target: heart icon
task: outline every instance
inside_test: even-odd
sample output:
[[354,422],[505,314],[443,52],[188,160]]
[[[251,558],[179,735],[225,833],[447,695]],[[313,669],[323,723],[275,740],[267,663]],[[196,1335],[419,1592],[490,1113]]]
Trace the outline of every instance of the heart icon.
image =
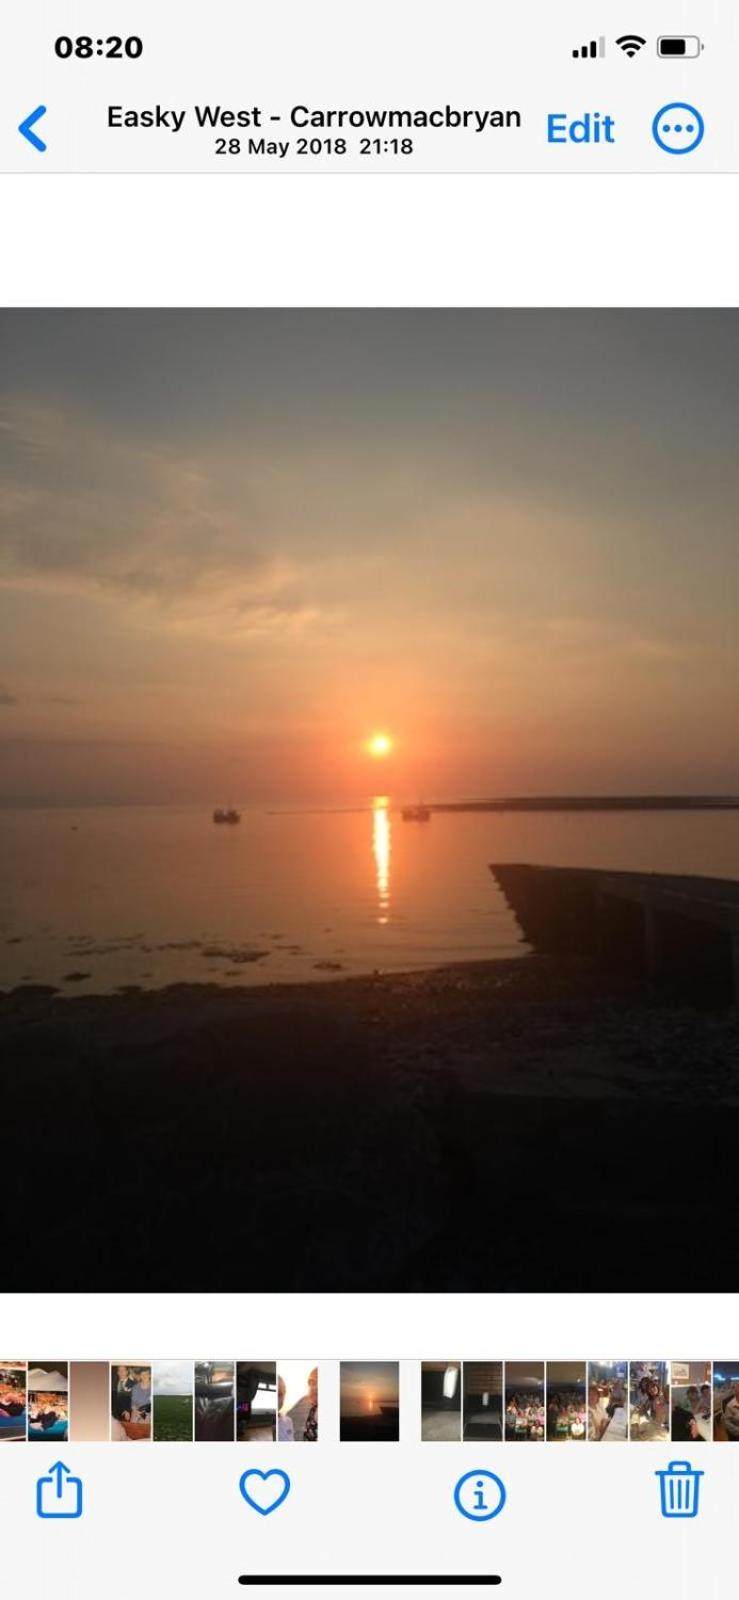
[[248,1505],[261,1515],[266,1516],[278,1508],[285,1501],[291,1486],[289,1476],[283,1470],[275,1468],[265,1472],[255,1468],[245,1470],[239,1481],[240,1493]]

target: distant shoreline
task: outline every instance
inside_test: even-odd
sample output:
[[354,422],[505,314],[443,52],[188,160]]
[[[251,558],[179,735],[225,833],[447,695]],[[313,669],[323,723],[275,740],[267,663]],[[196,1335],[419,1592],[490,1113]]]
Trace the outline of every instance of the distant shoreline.
[[[581,812],[733,811],[739,809],[739,795],[629,795],[557,795],[497,797],[426,801],[429,810],[436,813]],[[157,810],[201,811],[210,818],[212,803],[205,800],[164,800],[160,801],[124,800],[17,798],[0,798],[0,813],[16,811]],[[294,802],[252,801],[237,798],[237,805],[246,811],[273,816],[333,815],[362,814],[374,808],[375,801],[369,795],[366,800],[328,804],[298,804]],[[408,801],[391,797],[387,801],[389,811],[399,811]]]
[[[587,812],[728,811],[739,810],[739,796],[696,795],[683,795],[521,796],[424,802],[432,813],[486,813]],[[268,815],[327,815],[356,814],[372,808],[370,801],[363,805],[311,806],[268,810]],[[392,812],[400,811],[405,803],[390,797],[387,808]]]
[[527,812],[606,811],[613,812],[638,811],[739,810],[739,797],[727,796],[681,795],[606,795],[602,796],[545,796],[430,803],[430,810],[440,812]]

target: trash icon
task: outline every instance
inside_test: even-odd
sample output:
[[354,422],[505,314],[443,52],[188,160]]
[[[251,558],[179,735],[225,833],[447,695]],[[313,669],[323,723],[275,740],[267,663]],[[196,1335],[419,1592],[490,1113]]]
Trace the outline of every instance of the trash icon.
[[704,1474],[702,1470],[693,1468],[689,1461],[671,1461],[666,1470],[657,1471],[656,1475],[660,1481],[661,1513],[664,1518],[693,1518],[698,1516],[700,1480]]

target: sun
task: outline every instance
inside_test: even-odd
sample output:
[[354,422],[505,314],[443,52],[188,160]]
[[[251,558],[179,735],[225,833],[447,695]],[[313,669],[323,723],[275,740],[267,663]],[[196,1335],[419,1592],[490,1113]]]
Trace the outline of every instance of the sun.
[[366,747],[369,755],[378,760],[385,758],[391,754],[393,749],[393,741],[390,735],[384,732],[377,732],[368,739]]

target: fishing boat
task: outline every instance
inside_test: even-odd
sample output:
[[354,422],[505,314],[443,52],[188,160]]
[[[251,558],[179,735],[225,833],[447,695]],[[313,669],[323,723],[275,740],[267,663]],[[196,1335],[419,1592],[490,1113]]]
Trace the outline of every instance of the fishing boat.
[[212,821],[217,824],[227,824],[232,825],[240,823],[241,819],[240,811],[233,807],[229,806],[227,807],[216,807],[213,812]]
[[428,822],[431,818],[431,809],[422,802],[402,808],[402,820],[412,822]]

